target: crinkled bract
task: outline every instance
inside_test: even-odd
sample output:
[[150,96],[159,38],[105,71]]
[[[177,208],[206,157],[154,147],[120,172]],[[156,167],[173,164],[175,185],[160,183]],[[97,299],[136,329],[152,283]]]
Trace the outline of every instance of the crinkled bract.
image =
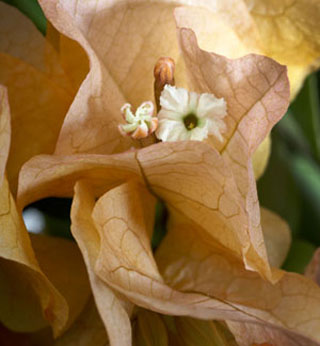
[[1,231],[0,250],[0,306],[0,324],[16,332],[33,332],[51,326],[55,336],[59,335],[73,323],[88,299],[90,289],[81,255],[74,243],[66,240],[28,234],[21,216],[21,212],[16,206],[15,195],[19,170],[24,162],[34,155],[42,153],[52,153],[63,118],[71,102],[74,91],[69,88],[66,75],[64,74],[54,51],[30,21],[15,9],[1,2],[0,7],[0,59],[1,63],[0,80],[0,224]]
[[[49,324],[52,325],[55,335],[59,334],[71,324],[80,312],[89,294],[89,288],[81,257],[75,245],[69,241],[41,236],[29,236],[10,190],[6,176],[2,171],[0,194],[0,222],[1,226],[0,261],[0,274],[1,278],[0,291],[1,307],[0,320],[3,325],[18,332],[33,332],[45,327]],[[0,87],[1,99],[1,118],[2,126],[0,134],[1,150],[1,163],[4,169],[7,158],[10,139],[10,116],[6,91],[5,87]],[[77,292],[72,288],[77,285]]]

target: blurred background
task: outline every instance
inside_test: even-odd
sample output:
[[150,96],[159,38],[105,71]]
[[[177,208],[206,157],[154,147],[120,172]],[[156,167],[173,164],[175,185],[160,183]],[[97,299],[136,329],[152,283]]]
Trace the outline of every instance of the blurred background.
[[[283,268],[287,270],[302,273],[306,265],[310,260],[314,250],[320,245],[320,111],[319,94],[320,73],[314,73],[307,78],[298,96],[292,104],[283,119],[277,124],[272,133],[272,152],[266,172],[258,182],[258,192],[261,205],[274,211],[284,218],[290,225],[293,240],[291,249]],[[65,199],[51,199],[41,200],[28,207],[24,212],[24,217],[28,230],[32,232],[42,232],[57,236],[72,238],[70,231],[70,221],[69,216],[71,204],[71,200]],[[37,0],[0,0],[18,8],[22,12],[31,19],[40,31],[45,35],[46,29],[46,20],[39,5]],[[156,222],[153,243],[154,248],[158,245],[165,231],[166,210],[159,204],[157,209]]]

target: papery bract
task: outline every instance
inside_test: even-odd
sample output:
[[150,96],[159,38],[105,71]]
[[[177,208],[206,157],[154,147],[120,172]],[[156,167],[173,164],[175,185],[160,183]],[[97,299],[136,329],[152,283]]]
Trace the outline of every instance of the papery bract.
[[74,95],[74,91],[71,87],[59,63],[58,58],[54,50],[30,21],[17,10],[1,2],[0,7],[0,61],[1,65],[0,76],[0,83],[6,86],[10,104],[12,123],[12,140],[10,148],[10,155],[8,161],[8,177],[12,189],[15,194],[19,170],[23,163],[36,154],[53,152],[56,140],[65,115]]
[[21,165],[33,155],[52,152],[64,115],[71,101],[74,90],[68,89],[67,78],[60,66],[53,50],[31,22],[15,9],[0,2],[0,61],[1,65],[0,80],[5,86],[0,86],[0,214],[1,233],[0,250],[1,301],[0,320],[3,325],[18,332],[32,332],[51,325],[56,336],[71,325],[83,308],[90,293],[87,277],[81,256],[75,244],[69,241],[36,235],[29,235],[22,220],[22,216],[16,207],[15,195],[18,173]]
[[263,53],[288,66],[288,72],[291,85],[291,97],[294,98],[301,86],[305,77],[311,72],[319,67],[320,47],[320,32],[319,28],[320,6],[318,0],[307,0],[289,1],[283,0],[279,1],[257,0],[245,0],[251,15],[258,29],[263,49]]
[[[200,92],[210,92],[219,97],[224,97],[228,105],[227,130],[223,143],[213,143],[225,156],[231,162],[238,187],[242,194],[246,195],[247,211],[256,215],[255,219],[250,216],[249,236],[251,245],[243,239],[242,250],[247,266],[264,273],[265,277],[271,277],[270,270],[265,266],[266,257],[261,230],[259,230],[259,214],[258,205],[255,201],[255,184],[251,166],[251,156],[268,133],[273,125],[284,113],[288,104],[288,84],[284,68],[269,59],[253,55],[234,61],[202,51],[198,48],[194,34],[186,29],[180,29],[181,47],[191,79],[190,88]],[[123,100],[119,88],[115,87],[110,75],[117,76],[117,70],[124,77],[121,64],[130,64],[130,54],[121,60],[121,55],[127,53],[119,50],[110,50],[108,57],[101,59],[102,53],[96,54],[102,47],[96,43],[97,36],[93,37],[90,31],[86,32],[84,28],[80,33],[79,28],[86,23],[79,20],[74,25],[74,30],[68,34],[85,47],[91,60],[91,71],[82,85],[78,95],[72,105],[62,129],[56,152],[72,154],[77,152],[96,153],[112,153],[118,150],[114,145],[120,145],[123,149],[132,147],[132,141],[128,139],[125,146],[114,120],[119,118],[119,107],[109,98],[116,96],[115,101]],[[136,7],[131,6],[126,13],[125,19],[121,21],[121,25],[134,25],[135,21],[146,13],[153,13],[154,26],[158,16],[165,16],[169,22],[163,22],[163,29],[174,24],[171,7],[164,4],[140,4]],[[64,33],[71,28],[63,25],[64,20],[73,21],[70,15],[72,11],[70,7],[64,8],[63,2],[58,6],[43,2],[44,8],[52,22]],[[106,3],[104,18],[106,24],[109,15],[127,6],[124,2],[109,9]],[[166,48],[170,53],[173,46],[161,38],[164,46],[158,42],[159,52],[152,50],[152,54],[166,53]],[[134,95],[138,99],[147,98],[149,90],[137,88],[129,99],[130,103]],[[147,27],[137,26],[137,30],[141,30],[146,41],[144,46],[145,50],[155,37],[145,36]],[[123,44],[130,39],[130,35],[123,35],[120,29],[119,34]],[[90,113],[84,104],[87,98],[94,100],[88,104],[93,106]],[[177,76],[177,84],[181,75],[182,84],[187,76],[183,70]],[[98,95],[105,94],[104,98],[92,94],[95,88],[102,88]],[[140,63],[134,67],[137,71],[145,70],[146,62],[142,67]],[[205,85],[201,78],[201,74],[210,76]],[[126,95],[127,84],[122,84],[122,92]],[[110,58],[117,59],[117,64],[110,64]],[[112,29],[107,23],[103,30],[107,31]],[[127,79],[133,78],[131,69]],[[207,60],[207,64],[200,66],[203,60]],[[98,124],[102,122],[109,130]],[[149,76],[143,81],[147,85]],[[79,140],[80,146],[73,145]],[[106,92],[112,88],[113,93]],[[267,72],[269,79],[264,78]],[[242,140],[244,136],[248,143]],[[153,65],[147,68],[153,69]],[[227,73],[221,74],[221,70]],[[79,119],[79,111],[82,115]]]
[[[1,278],[1,305],[0,320],[6,326],[19,332],[34,331],[44,327],[49,323],[53,326],[55,334],[60,334],[67,324],[71,323],[81,310],[89,292],[85,273],[82,266],[82,260],[73,244],[67,241],[37,236],[30,237],[16,208],[14,199],[10,191],[7,179],[2,171],[0,195],[0,209],[1,239],[0,248],[1,268],[0,272]],[[1,87],[1,118],[2,126],[0,135],[2,153],[1,163],[4,168],[8,154],[8,144],[10,140],[10,117],[5,88]],[[66,274],[68,272],[77,272],[77,276],[69,276],[69,283],[65,284]],[[78,286],[77,295],[73,293],[72,285]],[[63,261],[63,271],[56,269],[61,267]]]

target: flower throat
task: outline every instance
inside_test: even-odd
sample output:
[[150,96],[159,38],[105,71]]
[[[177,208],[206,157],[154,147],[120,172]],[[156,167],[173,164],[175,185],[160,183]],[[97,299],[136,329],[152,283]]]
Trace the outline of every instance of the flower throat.
[[186,115],[183,120],[185,126],[188,131],[189,131],[197,127],[198,123],[198,119],[196,115],[192,113],[189,113],[191,114]]

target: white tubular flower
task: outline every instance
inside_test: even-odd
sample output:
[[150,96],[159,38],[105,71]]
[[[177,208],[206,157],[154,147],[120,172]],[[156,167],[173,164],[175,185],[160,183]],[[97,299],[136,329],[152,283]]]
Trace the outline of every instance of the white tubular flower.
[[160,101],[161,109],[158,115],[159,122],[156,134],[157,138],[163,141],[172,141],[195,140],[201,141],[212,135],[222,142],[223,138],[221,133],[225,132],[226,126],[223,120],[227,113],[226,108],[226,101],[222,98],[218,99],[214,95],[206,93],[202,94],[198,94],[194,92],[190,92],[182,88],[177,88],[166,84],[161,94]]
[[131,110],[131,105],[127,103],[121,107],[121,112],[127,123],[119,125],[120,132],[124,135],[130,135],[132,138],[137,139],[145,138],[146,137],[155,131],[158,125],[158,118],[153,116],[154,109],[154,105],[151,101],[147,101],[142,103],[138,108],[134,115]]

